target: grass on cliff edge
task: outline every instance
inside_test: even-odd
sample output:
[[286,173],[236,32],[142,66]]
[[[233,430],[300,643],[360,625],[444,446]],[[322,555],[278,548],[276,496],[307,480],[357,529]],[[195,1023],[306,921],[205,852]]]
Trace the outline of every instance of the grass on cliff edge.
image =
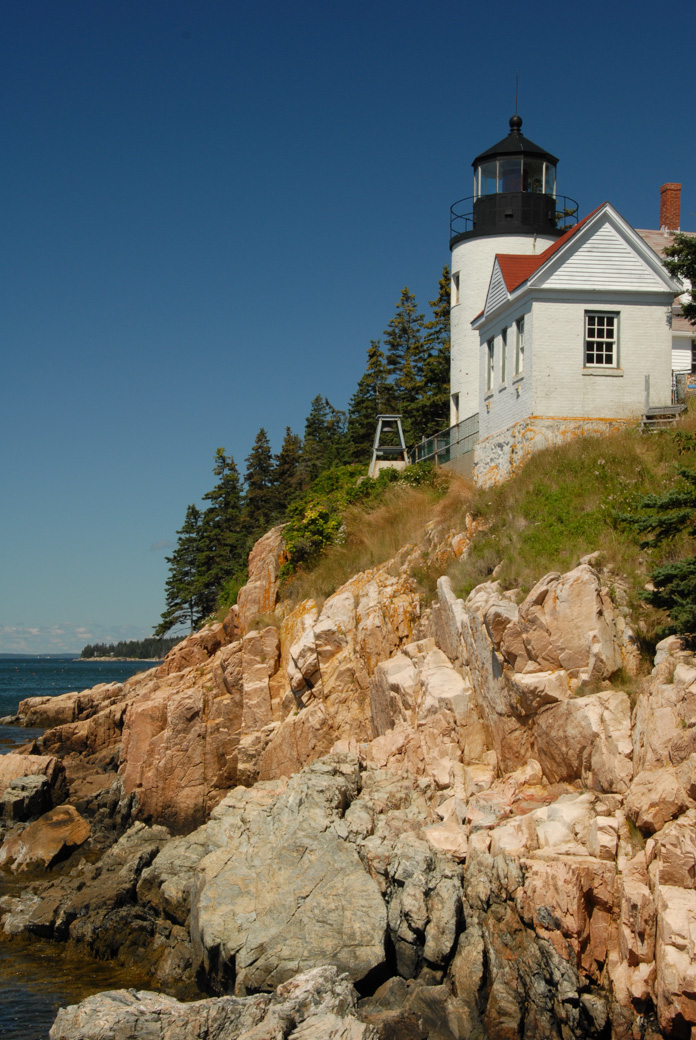
[[[689,450],[688,434],[696,434],[696,411],[690,410],[674,430],[644,434],[631,427],[608,436],[583,438],[539,452],[513,478],[495,489],[478,489],[441,469],[432,483],[421,487],[392,486],[378,502],[350,505],[343,514],[341,543],[328,546],[314,565],[298,572],[289,582],[284,595],[294,600],[310,597],[322,600],[355,573],[384,562],[395,555],[405,544],[421,542],[430,523],[443,532],[463,527],[467,512],[483,520],[489,527],[477,535],[467,557],[448,568],[458,594],[465,597],[471,589],[494,574],[504,588],[519,588],[520,599],[547,571],[564,571],[576,566],[581,556],[600,550],[603,566],[623,579],[643,636],[650,641],[667,617],[644,603],[638,595],[655,567],[696,551],[696,544],[686,533],[656,549],[640,549],[638,537],[616,521],[616,513],[630,513],[644,494],[664,492],[670,487],[679,468],[696,466],[696,450]],[[439,573],[417,575],[425,591],[431,593]]]
[[451,573],[459,595],[464,595],[494,573],[505,589],[518,588],[522,597],[547,571],[564,571],[576,566],[581,556],[600,550],[603,567],[624,579],[631,607],[638,617],[642,634],[650,641],[667,616],[644,603],[638,595],[655,567],[696,551],[694,539],[686,532],[656,548],[641,549],[637,535],[617,520],[617,514],[634,512],[640,499],[647,494],[662,494],[673,485],[678,469],[696,467],[696,454],[688,438],[696,432],[696,411],[691,409],[674,429],[644,434],[631,427],[604,437],[587,437],[537,453],[512,480],[494,489],[475,492],[474,511],[490,525],[476,539],[468,556]]

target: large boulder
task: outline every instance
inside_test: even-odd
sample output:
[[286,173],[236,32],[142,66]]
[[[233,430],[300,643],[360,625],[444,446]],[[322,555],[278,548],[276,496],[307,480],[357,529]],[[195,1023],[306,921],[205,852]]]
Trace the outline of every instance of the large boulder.
[[520,606],[516,618],[512,616],[502,632],[499,645],[502,655],[516,672],[543,671],[562,669],[572,675],[582,674],[589,679],[605,679],[623,665],[618,639],[616,612],[607,591],[602,589],[598,574],[590,566],[583,564],[563,575],[549,573],[537,583]]
[[32,823],[28,824],[21,832],[10,835],[0,847],[0,866],[9,865],[15,872],[37,866],[49,868],[60,859],[64,858],[86,841],[91,834],[91,826],[71,805],[62,805],[51,810]]
[[589,788],[598,791],[625,793],[633,779],[630,700],[624,692],[609,690],[551,705],[540,711],[533,722],[538,756],[545,776],[550,782],[580,780]]
[[651,834],[659,830],[670,820],[678,816],[689,807],[690,801],[682,785],[677,771],[672,767],[665,767],[661,769],[646,770],[638,774],[632,782],[626,798],[626,813],[639,829]]
[[51,787],[47,777],[42,774],[14,778],[0,800],[0,812],[4,821],[10,823],[17,821],[26,821],[33,817],[40,816],[52,807]]
[[[224,988],[233,977],[237,992],[272,989],[298,972],[329,962],[358,982],[385,962],[386,908],[377,885],[367,874],[354,848],[339,837],[333,825],[357,794],[357,764],[348,760],[330,765],[317,764],[291,780],[285,793],[267,810],[225,819],[224,806],[217,811],[218,831],[226,840],[200,862],[193,896],[191,929],[196,960],[211,984]],[[208,840],[214,840],[215,827],[208,827]]]
[[54,803],[62,801],[66,794],[65,771],[63,764],[58,758],[52,755],[30,755],[15,753],[9,753],[0,757],[0,799],[4,796],[6,792],[18,778],[38,775],[45,776],[50,784]]

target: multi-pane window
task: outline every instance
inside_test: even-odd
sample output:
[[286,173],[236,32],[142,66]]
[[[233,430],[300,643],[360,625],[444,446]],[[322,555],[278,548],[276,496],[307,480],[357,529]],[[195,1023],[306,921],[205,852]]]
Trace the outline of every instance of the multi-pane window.
[[507,356],[507,328],[503,328],[501,335],[501,383],[505,384],[506,380]]
[[487,365],[486,386],[486,390],[490,392],[493,388],[494,382],[494,340],[490,339],[487,343]]
[[522,374],[524,370],[525,325],[524,316],[516,322],[516,339],[515,362],[515,374],[518,375]]
[[586,367],[595,366],[617,366],[617,345],[618,315],[610,313],[598,312],[585,312],[585,352],[584,363]]

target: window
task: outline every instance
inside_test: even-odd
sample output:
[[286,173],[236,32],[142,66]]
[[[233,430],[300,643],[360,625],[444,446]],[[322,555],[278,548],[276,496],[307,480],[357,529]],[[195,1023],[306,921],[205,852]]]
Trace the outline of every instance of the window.
[[618,345],[617,341],[618,323],[618,314],[599,312],[585,312],[585,340],[584,363],[585,367],[592,367],[599,366],[618,367]]
[[502,329],[501,338],[501,383],[505,384],[506,380],[507,358],[507,327]]
[[451,308],[459,304],[460,274],[457,272],[452,274],[451,281]]
[[492,339],[487,342],[487,364],[486,389],[489,393],[493,389],[494,381],[494,340]]
[[451,395],[451,425],[457,425],[459,422],[459,393],[455,393]]
[[515,375],[521,375],[524,370],[524,351],[525,329],[525,320],[523,316],[516,323],[516,339],[515,362]]

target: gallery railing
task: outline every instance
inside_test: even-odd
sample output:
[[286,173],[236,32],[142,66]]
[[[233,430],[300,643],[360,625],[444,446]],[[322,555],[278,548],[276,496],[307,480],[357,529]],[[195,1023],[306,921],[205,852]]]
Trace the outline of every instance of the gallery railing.
[[432,461],[439,466],[473,450],[478,439],[479,429],[479,414],[475,413],[453,426],[421,441],[410,453],[410,459],[412,463],[423,461]]

